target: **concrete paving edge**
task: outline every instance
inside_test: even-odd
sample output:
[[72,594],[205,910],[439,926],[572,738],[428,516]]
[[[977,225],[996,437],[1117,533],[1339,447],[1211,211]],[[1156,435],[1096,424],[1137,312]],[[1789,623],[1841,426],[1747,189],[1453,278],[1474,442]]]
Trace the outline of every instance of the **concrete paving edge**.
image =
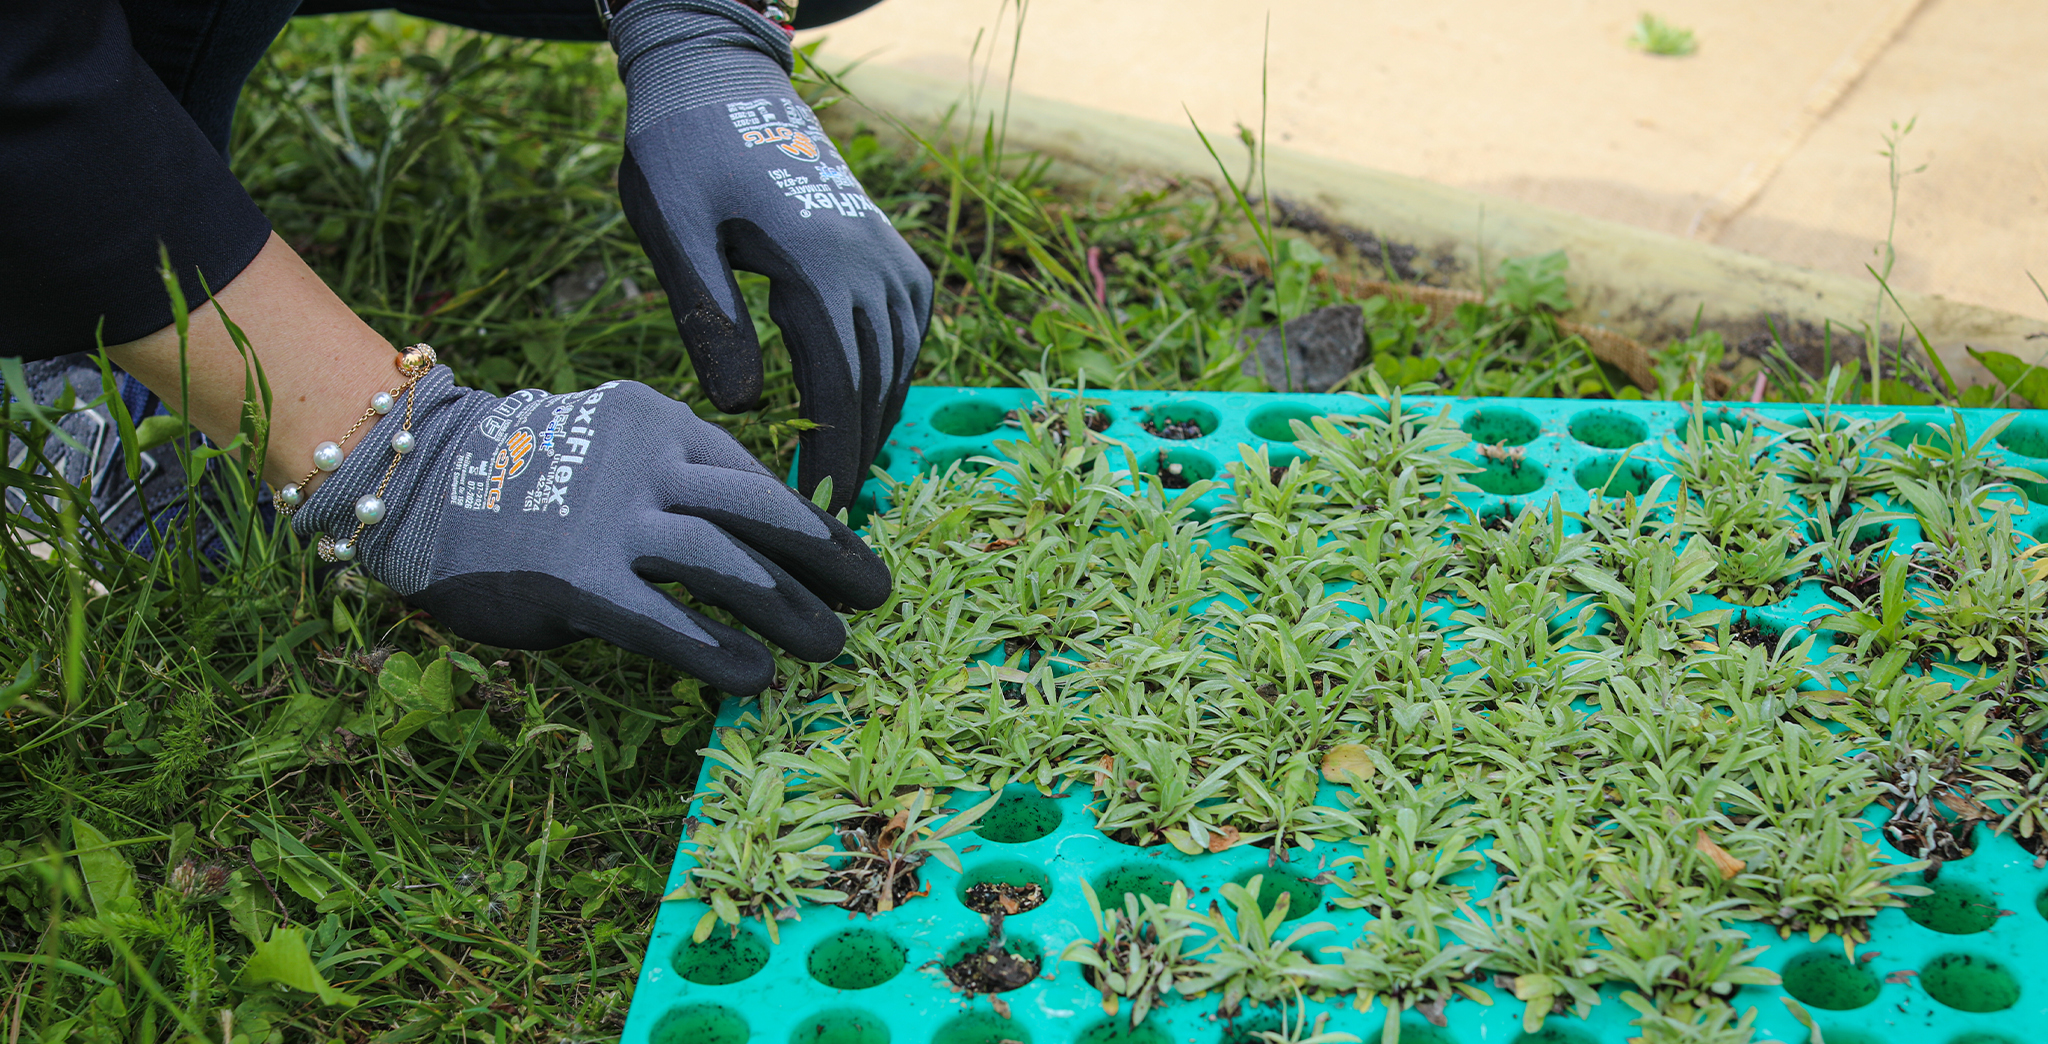
[[[1794,267],[1710,244],[1277,148],[1268,149],[1267,179],[1274,197],[1311,206],[1327,218],[1451,262],[1450,285],[1476,288],[1481,252],[1491,266],[1501,258],[1566,250],[1577,307],[1570,317],[1655,345],[1682,334],[1698,320],[1738,344],[1774,327],[1811,340],[1831,322],[1837,331],[1861,331],[1881,296],[1877,281]],[[1178,179],[1220,181],[1215,163],[1192,129],[1020,94],[1008,98],[1007,143],[1012,152],[1039,151],[1055,162],[1055,173],[1068,181],[1113,181],[1137,172]],[[1965,352],[1966,347],[2007,352],[2027,362],[2048,365],[2048,323],[1938,296],[1900,292],[1898,301],[1962,385],[1991,383],[1991,376]],[[983,95],[984,112],[970,116],[966,85],[954,80],[874,64],[841,73],[856,116],[894,117],[922,135],[982,128],[1004,103],[999,86]],[[1204,128],[1236,173],[1243,158],[1232,128]],[[1899,309],[1885,302],[1887,344],[1899,338]],[[818,65],[842,70],[847,63],[821,54]]]

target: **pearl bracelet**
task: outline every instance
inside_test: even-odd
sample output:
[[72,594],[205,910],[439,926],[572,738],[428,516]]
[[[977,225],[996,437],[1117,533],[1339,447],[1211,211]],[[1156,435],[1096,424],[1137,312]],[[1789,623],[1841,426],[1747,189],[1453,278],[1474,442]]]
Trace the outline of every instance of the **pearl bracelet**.
[[302,479],[274,491],[274,499],[281,512],[289,517],[306,502],[304,486],[319,474],[334,472],[343,464],[346,455],[341,446],[374,417],[390,414],[401,395],[407,401],[402,428],[389,439],[393,458],[375,492],[363,494],[354,505],[358,524],[351,536],[338,541],[326,533],[321,536],[318,547],[320,557],[328,562],[353,560],[360,535],[366,527],[382,521],[388,509],[383,496],[395,474],[399,461],[415,448],[416,442],[411,430],[415,384],[437,365],[437,355],[431,347],[421,342],[394,357],[396,366],[405,379],[396,390],[375,392],[363,414],[338,441],[321,442],[312,452],[313,467]]

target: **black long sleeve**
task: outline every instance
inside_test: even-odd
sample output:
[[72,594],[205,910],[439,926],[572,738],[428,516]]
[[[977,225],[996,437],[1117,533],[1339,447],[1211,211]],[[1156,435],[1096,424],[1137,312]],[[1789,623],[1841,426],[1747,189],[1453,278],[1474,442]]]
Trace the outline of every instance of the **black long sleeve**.
[[171,322],[169,299],[159,275],[159,243],[167,250],[188,301],[196,303],[236,277],[265,244],[271,228],[208,138],[131,44],[127,17],[115,0],[14,1],[0,4],[0,356],[43,358],[89,349],[97,342],[120,343],[159,329]]

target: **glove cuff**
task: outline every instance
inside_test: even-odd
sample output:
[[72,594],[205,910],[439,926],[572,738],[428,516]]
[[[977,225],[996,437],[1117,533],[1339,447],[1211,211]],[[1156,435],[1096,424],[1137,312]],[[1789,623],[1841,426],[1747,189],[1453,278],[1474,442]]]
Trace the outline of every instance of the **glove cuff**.
[[610,33],[629,100],[628,133],[633,134],[669,114],[747,96],[789,92],[794,63],[791,42],[783,29],[739,0],[635,0],[612,19]]
[[486,404],[493,399],[455,385],[451,369],[441,365],[420,379],[411,390],[411,425],[406,424],[406,400],[376,423],[290,520],[293,530],[304,539],[323,532],[339,541],[357,530],[358,520],[355,511],[358,498],[376,492],[393,460],[392,436],[410,430],[414,448],[398,458],[397,467],[382,495],[387,510],[381,522],[363,527],[355,542],[354,559],[365,572],[404,596],[426,587],[434,550],[431,537],[449,496],[431,479],[445,468],[449,440],[477,419],[474,415],[484,407],[464,408],[463,399],[476,396]]

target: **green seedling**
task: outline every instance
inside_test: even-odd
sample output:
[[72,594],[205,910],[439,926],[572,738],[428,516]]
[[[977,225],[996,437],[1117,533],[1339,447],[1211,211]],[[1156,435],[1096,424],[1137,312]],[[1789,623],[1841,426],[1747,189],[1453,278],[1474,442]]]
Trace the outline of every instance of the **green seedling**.
[[1207,944],[1193,952],[1202,958],[1201,967],[1181,984],[1182,993],[1197,996],[1213,990],[1219,994],[1219,1013],[1232,1018],[1248,1005],[1300,1006],[1304,974],[1316,965],[1303,948],[1306,939],[1334,929],[1329,923],[1317,921],[1300,923],[1284,935],[1280,934],[1287,920],[1291,896],[1283,891],[1265,911],[1259,898],[1264,878],[1255,876],[1245,884],[1224,884],[1220,890],[1222,901],[1231,905],[1228,911],[1213,900],[1207,911],[1171,910],[1168,914],[1175,922],[1214,933]]
[[1434,1025],[1444,1024],[1443,1008],[1451,999],[1461,996],[1490,1007],[1493,998],[1469,980],[1485,956],[1469,945],[1444,941],[1439,926],[1441,916],[1426,906],[1410,906],[1402,918],[1388,917],[1373,922],[1368,934],[1353,947],[1324,947],[1324,952],[1338,955],[1343,963],[1318,965],[1299,971],[1300,977],[1321,992],[1352,995],[1355,1009],[1363,1012],[1378,1002],[1385,1010],[1381,1044],[1398,1044],[1401,1034],[1400,1017],[1409,1010],[1420,1010]]
[[1200,935],[1198,928],[1173,913],[1187,910],[1191,894],[1184,883],[1174,882],[1171,897],[1165,905],[1135,892],[1125,892],[1123,908],[1104,909],[1094,888],[1085,879],[1080,882],[1098,933],[1094,941],[1079,939],[1069,943],[1059,959],[1081,965],[1088,980],[1101,992],[1104,1014],[1114,1017],[1125,998],[1133,1002],[1128,1024],[1136,1029],[1156,1004],[1184,993],[1183,986],[1201,970],[1201,962],[1191,954],[1189,942]]

